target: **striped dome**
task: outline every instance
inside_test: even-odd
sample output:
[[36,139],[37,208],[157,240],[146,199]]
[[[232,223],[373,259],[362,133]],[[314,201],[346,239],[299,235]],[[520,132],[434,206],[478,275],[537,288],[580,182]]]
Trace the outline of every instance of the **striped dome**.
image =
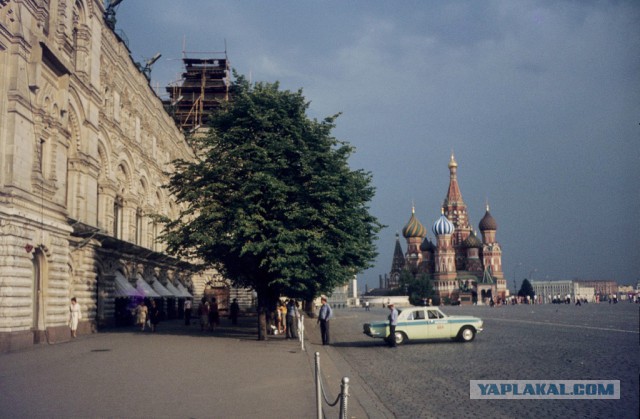
[[433,233],[437,236],[444,235],[449,235],[453,233],[455,229],[453,223],[452,224],[443,213],[440,218],[434,223],[432,229]]
[[426,228],[419,222],[415,216],[415,211],[416,210],[412,209],[412,214],[410,219],[407,224],[403,227],[402,233],[405,238],[418,237],[422,238],[426,236]]

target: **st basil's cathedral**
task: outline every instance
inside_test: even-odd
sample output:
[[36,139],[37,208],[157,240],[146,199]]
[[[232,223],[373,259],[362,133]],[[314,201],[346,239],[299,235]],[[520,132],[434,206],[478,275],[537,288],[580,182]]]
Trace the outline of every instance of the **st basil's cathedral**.
[[502,253],[500,244],[496,240],[497,223],[490,213],[488,204],[485,213],[478,226],[481,233],[482,241],[478,238],[471,226],[466,205],[463,200],[457,180],[457,171],[458,165],[452,152],[448,166],[450,174],[449,188],[443,203],[440,217],[432,224],[432,231],[435,237],[435,244],[427,236],[427,230],[416,216],[414,207],[409,220],[401,231],[407,243],[407,250],[404,254],[397,234],[391,270],[389,276],[381,280],[380,287],[390,289],[399,287],[400,273],[406,269],[417,277],[426,274],[433,282],[434,296],[441,301],[448,301],[476,302],[481,304],[504,299],[508,294],[502,267]]

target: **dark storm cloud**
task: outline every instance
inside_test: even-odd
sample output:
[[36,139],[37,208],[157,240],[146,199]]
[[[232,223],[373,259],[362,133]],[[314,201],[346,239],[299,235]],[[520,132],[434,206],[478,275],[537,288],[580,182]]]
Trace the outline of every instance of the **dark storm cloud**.
[[320,118],[342,111],[335,134],[358,148],[351,165],[373,172],[377,195],[370,209],[388,228],[381,233],[377,265],[359,277],[371,285],[377,284],[377,276],[390,270],[395,234],[408,221],[414,201],[418,217],[428,229],[437,218],[448,186],[448,158],[453,149],[458,160],[460,188],[475,226],[483,216],[487,199],[499,226],[497,237],[504,250],[503,265],[507,279],[534,274],[537,278],[609,278],[628,283],[639,278],[640,218],[636,216],[640,201],[637,183],[640,178],[640,125],[640,3],[633,1],[347,1],[163,1],[124,1],[119,9],[118,25],[128,33],[135,60],[162,52],[164,58],[153,67],[152,84],[163,86],[178,75],[184,38],[187,51],[221,51],[227,46],[231,65],[254,80],[280,81],[284,89],[302,88],[311,105],[311,115]]

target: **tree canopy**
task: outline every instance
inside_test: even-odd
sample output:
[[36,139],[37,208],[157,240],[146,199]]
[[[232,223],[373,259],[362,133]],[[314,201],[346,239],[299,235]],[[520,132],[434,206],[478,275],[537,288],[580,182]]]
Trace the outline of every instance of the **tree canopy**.
[[529,280],[525,278],[522,283],[520,290],[518,292],[518,296],[523,297],[529,296],[530,298],[534,298],[535,294],[534,290]]
[[167,220],[163,237],[170,253],[181,257],[196,258],[215,268],[235,285],[251,287],[257,291],[259,300],[265,304],[282,295],[309,300],[322,293],[330,293],[336,286],[344,284],[357,273],[370,266],[376,255],[374,240],[382,225],[369,212],[368,204],[375,194],[370,173],[349,168],[348,159],[355,150],[348,143],[336,140],[331,134],[338,114],[318,121],[307,116],[308,105],[301,91],[281,91],[278,83],[249,83],[243,76],[237,76],[230,89],[232,98],[211,116],[209,135],[192,138],[197,157],[195,161],[177,160],[168,187],[180,203],[186,204],[176,219]]

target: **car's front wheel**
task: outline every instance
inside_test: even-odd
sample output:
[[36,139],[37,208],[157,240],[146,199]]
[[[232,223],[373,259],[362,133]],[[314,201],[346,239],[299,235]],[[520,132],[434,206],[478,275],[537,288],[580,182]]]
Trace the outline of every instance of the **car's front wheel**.
[[472,327],[466,326],[461,329],[459,333],[459,339],[464,342],[468,342],[472,341],[475,337],[475,331]]
[[398,332],[395,332],[395,341],[397,345],[400,345],[406,342],[407,340],[407,336],[402,332]]

